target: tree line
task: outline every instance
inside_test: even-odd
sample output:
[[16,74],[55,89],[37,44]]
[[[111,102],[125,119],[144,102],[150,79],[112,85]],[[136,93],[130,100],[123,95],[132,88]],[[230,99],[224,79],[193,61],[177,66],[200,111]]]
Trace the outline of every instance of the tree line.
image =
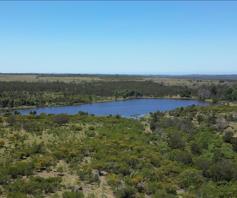
[[184,98],[188,98],[195,97],[203,100],[208,99],[212,99],[216,101],[223,100],[233,101],[237,100],[237,84],[222,84],[214,85],[214,84],[191,87],[192,86],[170,85],[165,85],[162,83],[157,83],[153,81],[140,81],[124,80],[122,81],[104,81],[84,82],[78,83],[72,82],[68,83],[62,82],[0,82],[0,107],[4,108],[4,107],[33,106],[42,106],[52,104],[67,104],[86,103],[98,100],[98,98],[114,97],[115,98],[144,97],[167,97],[180,96]]

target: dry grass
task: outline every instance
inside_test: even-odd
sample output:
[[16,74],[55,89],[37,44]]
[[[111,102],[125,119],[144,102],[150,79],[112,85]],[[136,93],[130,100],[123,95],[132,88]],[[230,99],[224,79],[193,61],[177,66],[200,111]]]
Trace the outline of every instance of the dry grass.
[[76,76],[77,77],[74,77],[52,76],[41,76],[35,75],[31,74],[33,75],[0,75],[0,81],[8,81],[6,82],[14,81],[18,81],[25,82],[23,81],[30,82],[53,82],[57,81],[68,82],[79,82],[77,83],[83,82],[87,82],[98,81],[102,79],[98,77]]
[[34,74],[30,74],[28,75],[24,74],[20,75],[16,75],[12,74],[13,75],[5,74],[0,74],[0,81],[16,81],[37,82],[51,82],[60,81],[68,83],[71,82],[79,83],[84,82],[105,81],[137,81],[152,81],[157,83],[161,83],[165,85],[169,85],[186,86],[193,87],[203,85],[218,84],[220,80],[196,80],[186,79],[170,78],[166,78],[155,76],[106,76],[94,75],[88,76],[90,75],[70,76],[45,76]]

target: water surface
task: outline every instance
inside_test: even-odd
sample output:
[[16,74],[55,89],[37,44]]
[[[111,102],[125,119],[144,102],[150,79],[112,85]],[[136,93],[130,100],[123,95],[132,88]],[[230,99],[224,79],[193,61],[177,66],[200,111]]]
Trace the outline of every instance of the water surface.
[[120,115],[124,117],[137,117],[142,116],[151,112],[160,111],[166,111],[175,109],[179,107],[184,107],[194,105],[206,105],[206,103],[197,100],[165,99],[130,99],[132,100],[119,101],[115,101],[99,103],[88,104],[84,104],[76,106],[72,106],[50,107],[43,107],[30,109],[20,110],[19,111],[21,114],[26,115],[35,110],[37,114],[45,113],[48,114],[62,114],[62,113],[71,115],[76,114],[81,111],[101,116],[108,115]]

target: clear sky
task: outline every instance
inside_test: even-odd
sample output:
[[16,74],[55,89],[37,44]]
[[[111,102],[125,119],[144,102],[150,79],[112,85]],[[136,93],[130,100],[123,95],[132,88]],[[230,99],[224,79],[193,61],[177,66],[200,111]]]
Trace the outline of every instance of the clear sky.
[[29,72],[52,73],[90,73],[143,74],[232,74],[237,73],[237,2],[211,1],[207,2],[187,1],[180,2],[176,1],[165,2],[161,1],[129,1],[95,1],[85,2],[79,1],[63,2],[50,1],[36,2],[32,1],[20,2],[6,2],[0,1],[0,72]]

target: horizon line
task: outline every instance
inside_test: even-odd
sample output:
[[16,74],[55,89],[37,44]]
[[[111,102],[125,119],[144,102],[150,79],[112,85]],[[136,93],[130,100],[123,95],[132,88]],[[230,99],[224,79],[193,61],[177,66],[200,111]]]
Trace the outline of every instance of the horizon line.
[[30,75],[121,75],[138,76],[233,76],[237,75],[237,73],[231,73],[219,74],[215,73],[211,74],[207,73],[195,73],[177,74],[171,74],[167,73],[159,74],[152,74],[146,73],[148,74],[142,73],[144,74],[140,73],[70,73],[64,72],[66,73],[48,72],[0,72],[0,75],[23,75],[21,74]]

